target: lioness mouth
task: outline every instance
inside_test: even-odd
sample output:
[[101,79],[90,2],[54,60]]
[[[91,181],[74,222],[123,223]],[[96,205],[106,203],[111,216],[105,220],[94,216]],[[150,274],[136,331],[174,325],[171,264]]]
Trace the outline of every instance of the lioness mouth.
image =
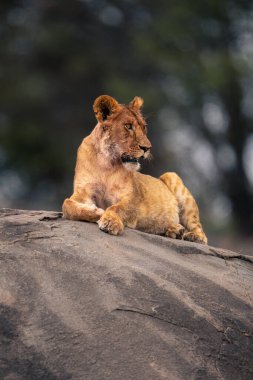
[[123,155],[121,158],[122,162],[125,163],[134,163],[138,164],[139,162],[139,158],[135,158],[127,155]]

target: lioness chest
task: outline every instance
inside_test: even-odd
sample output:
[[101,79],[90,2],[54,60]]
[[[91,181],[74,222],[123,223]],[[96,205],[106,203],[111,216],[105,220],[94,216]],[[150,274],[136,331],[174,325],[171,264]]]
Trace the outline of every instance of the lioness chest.
[[92,200],[96,205],[96,206],[100,208],[105,209],[114,204],[120,201],[121,195],[121,189],[116,188],[109,186],[106,184],[102,182],[96,182],[91,185],[92,195]]
[[96,206],[105,210],[107,208],[121,201],[125,197],[131,198],[132,194],[131,184],[124,178],[117,177],[113,176],[112,178],[98,179],[89,185],[91,192],[92,196],[92,200]]

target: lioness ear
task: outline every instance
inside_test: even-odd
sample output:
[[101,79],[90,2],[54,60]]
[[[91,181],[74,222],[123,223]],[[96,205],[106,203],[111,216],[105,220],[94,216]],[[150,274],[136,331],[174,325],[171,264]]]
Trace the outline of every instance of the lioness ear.
[[119,104],[114,98],[107,95],[100,95],[95,101],[93,105],[93,109],[96,117],[99,122],[102,122],[106,120],[108,116],[109,116],[113,113],[118,109],[120,105]]
[[130,105],[133,107],[140,109],[142,106],[144,102],[144,100],[140,97],[136,96],[131,102]]

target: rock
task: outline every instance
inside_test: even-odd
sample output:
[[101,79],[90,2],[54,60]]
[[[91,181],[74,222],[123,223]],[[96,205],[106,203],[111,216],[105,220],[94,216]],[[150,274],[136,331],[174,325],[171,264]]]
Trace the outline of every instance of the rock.
[[12,210],[3,208],[0,213],[0,379],[9,380],[68,380],[101,380],[214,379],[245,380],[253,378],[253,340],[252,336],[253,318],[253,258],[233,252],[187,242],[151,235],[128,229],[119,237],[110,236],[100,231],[96,224],[64,220],[58,212]]

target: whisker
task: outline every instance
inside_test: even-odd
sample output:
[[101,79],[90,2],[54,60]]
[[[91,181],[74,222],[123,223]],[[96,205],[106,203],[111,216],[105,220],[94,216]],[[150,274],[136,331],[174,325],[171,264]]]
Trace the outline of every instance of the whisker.
[[154,159],[154,155],[153,157],[152,153],[149,152],[148,157],[147,155],[147,159],[149,162],[153,160]]

